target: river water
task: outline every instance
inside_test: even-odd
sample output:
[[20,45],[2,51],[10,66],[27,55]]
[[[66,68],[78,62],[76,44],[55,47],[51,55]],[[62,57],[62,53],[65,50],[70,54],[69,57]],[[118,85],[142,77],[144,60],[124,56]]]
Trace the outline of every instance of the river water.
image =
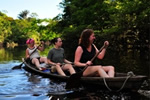
[[[68,91],[64,88],[66,83],[61,82],[53,80],[49,78],[44,78],[40,76],[29,73],[24,70],[25,69],[12,70],[13,67],[22,63],[21,58],[24,57],[25,53],[25,47],[16,47],[14,48],[1,48],[0,51],[0,100],[149,100],[150,98],[150,97],[146,95],[141,92],[131,93],[133,92],[118,92],[100,91],[102,90],[96,91],[89,91],[82,89],[80,89],[72,91]],[[149,59],[146,53],[145,56],[141,58],[139,52],[140,51],[135,51],[123,52],[119,54],[117,53],[108,51],[106,55],[106,57],[103,62],[100,62],[103,64],[110,63],[113,65],[115,65],[116,71],[123,72],[133,71],[134,73],[138,74],[147,75],[150,80],[149,73]],[[46,56],[50,48],[46,48],[46,50],[42,53],[41,54],[42,56]],[[145,90],[149,93],[150,90]],[[148,85],[147,81],[145,86],[146,86]]]

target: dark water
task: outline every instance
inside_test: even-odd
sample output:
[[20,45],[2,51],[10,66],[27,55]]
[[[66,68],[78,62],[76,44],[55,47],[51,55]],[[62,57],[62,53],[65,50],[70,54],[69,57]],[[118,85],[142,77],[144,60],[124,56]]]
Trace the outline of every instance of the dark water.
[[[92,91],[81,89],[73,91],[66,91],[64,87],[65,87],[65,83],[57,81],[55,81],[49,78],[44,78],[40,76],[32,74],[27,72],[23,69],[15,70],[10,69],[16,65],[22,64],[21,63],[21,58],[24,57],[25,51],[25,47],[17,47],[15,48],[1,48],[0,51],[0,100],[149,100],[150,98],[150,97],[146,95],[141,92],[131,93],[133,92],[118,92],[100,91],[102,90],[96,91]],[[150,79],[149,74],[149,56],[146,55],[142,58],[140,58],[140,54],[138,52],[134,51],[123,52],[117,53],[108,51],[106,55],[106,58],[100,63],[104,64],[109,63],[115,65],[116,71],[123,72],[133,71],[134,73],[139,74],[147,75]],[[46,56],[48,51],[51,48],[47,48],[41,55]],[[148,93],[150,90],[147,90]],[[119,55],[122,54],[122,56]]]

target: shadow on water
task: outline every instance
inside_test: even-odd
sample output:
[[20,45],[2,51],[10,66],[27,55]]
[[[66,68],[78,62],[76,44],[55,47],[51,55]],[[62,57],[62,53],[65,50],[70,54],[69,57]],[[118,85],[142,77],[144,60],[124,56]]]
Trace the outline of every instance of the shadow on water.
[[64,100],[66,98],[68,100],[148,100],[148,98],[144,98],[137,93],[127,92],[121,92],[117,93],[106,91],[96,91],[90,92],[92,91],[88,91],[82,90],[84,91],[77,91],[73,93],[62,95],[52,95],[50,94],[48,95],[51,99],[56,100],[59,98],[60,100]]
[[[24,49],[18,47],[16,48],[12,49],[6,49],[4,48],[0,49],[0,96],[0,100],[149,100],[150,98],[150,93],[148,95],[148,92],[150,92],[150,88],[147,92],[148,96],[144,93],[145,91],[132,92],[118,92],[100,91],[102,90],[96,91],[82,89],[78,90],[65,90],[65,87],[66,83],[58,81],[53,80],[48,78],[44,78],[40,76],[32,74],[27,72],[23,69],[15,70],[11,70],[12,67],[21,63],[21,58],[24,57],[25,49]],[[114,52],[112,54],[108,49],[108,54],[106,54],[106,58],[102,61],[100,62],[105,65],[107,61],[108,64],[113,64],[117,66],[116,69],[118,71],[124,71],[126,72],[132,70],[137,74],[142,74],[149,75],[148,69],[149,65],[147,58],[143,58],[147,60],[142,60],[142,58],[136,57],[135,56],[135,55],[139,56],[139,55],[138,51],[135,51],[133,55],[133,51],[129,51],[125,53],[123,52],[118,53]],[[43,55],[45,56],[49,49],[49,47],[42,56]],[[111,58],[107,55],[109,55],[111,54]],[[144,84],[147,86],[147,83]]]

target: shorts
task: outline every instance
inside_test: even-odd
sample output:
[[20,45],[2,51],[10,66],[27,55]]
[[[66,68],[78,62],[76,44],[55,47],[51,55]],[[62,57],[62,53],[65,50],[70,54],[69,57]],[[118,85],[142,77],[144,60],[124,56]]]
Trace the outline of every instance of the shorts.
[[[37,57],[38,60],[41,65],[40,58],[41,57]],[[34,58],[30,59],[31,64],[32,63],[32,59]]]

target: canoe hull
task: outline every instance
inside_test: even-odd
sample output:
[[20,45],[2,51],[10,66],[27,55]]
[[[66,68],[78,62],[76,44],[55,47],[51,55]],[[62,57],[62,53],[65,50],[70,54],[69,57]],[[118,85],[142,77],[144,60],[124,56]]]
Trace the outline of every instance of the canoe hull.
[[[87,89],[93,90],[97,89],[95,90],[101,90],[118,91],[125,91],[123,90],[132,91],[137,91],[141,86],[145,79],[146,81],[147,77],[148,76],[140,75],[131,76],[133,75],[127,75],[127,73],[116,73],[115,77],[114,78],[110,78],[94,77],[81,77],[81,80],[80,80],[83,87]],[[52,78],[56,80],[62,81],[66,83],[69,78],[69,76],[63,76],[56,74],[43,72],[36,69],[35,66],[32,65],[27,63],[28,62],[24,62],[25,66],[24,68],[25,70],[30,72],[33,73],[43,76],[43,77]]]
[[83,78],[82,85],[88,89],[91,89],[89,90],[94,89],[102,90],[117,91],[123,91],[121,90],[128,91],[137,91],[141,86],[144,81],[145,79],[146,81],[146,77],[144,76],[135,76],[131,77],[127,78],[129,77],[120,77],[112,78],[108,78],[102,79],[104,78],[100,79],[94,79],[90,81],[88,79],[88,81],[84,79]]

